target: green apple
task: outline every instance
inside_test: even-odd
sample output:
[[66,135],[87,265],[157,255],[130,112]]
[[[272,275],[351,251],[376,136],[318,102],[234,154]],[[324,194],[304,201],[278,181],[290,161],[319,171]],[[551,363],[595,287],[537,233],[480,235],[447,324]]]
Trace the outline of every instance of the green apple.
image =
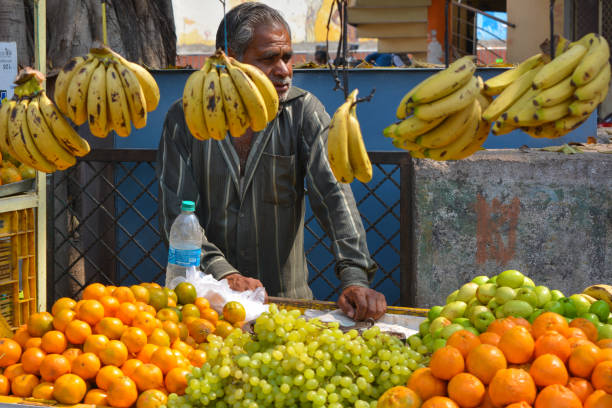
[[443,347],[446,345],[446,340],[443,338],[437,338],[439,339],[435,339],[432,344],[432,351],[434,352]]
[[521,287],[523,284],[525,277],[522,273],[516,270],[507,270],[497,275],[497,282],[498,286],[506,286],[515,289]]
[[463,326],[461,327],[470,327],[471,325],[469,318],[465,317],[458,317],[460,318],[456,318],[451,321],[452,324],[459,324]]
[[491,311],[485,311],[487,312],[482,312],[476,315],[475,316],[473,322],[474,327],[480,332],[485,332],[487,329],[490,323],[494,321],[495,317]]
[[422,340],[424,345],[430,345],[433,341],[433,336],[431,333],[427,333],[423,338]]
[[473,278],[471,282],[473,282],[479,285],[481,285],[485,283],[489,280],[489,277],[484,275],[480,275]]
[[564,309],[562,303],[557,300],[551,300],[544,305],[544,310],[551,312],[557,313],[563,315]]
[[451,322],[448,318],[441,316],[439,316],[430,323],[429,331],[433,336],[433,333],[442,328],[451,324]]
[[557,300],[566,296],[559,290],[552,290],[550,291],[551,295],[551,299],[553,300]]
[[605,339],[611,339],[612,337],[612,324],[603,324],[598,330],[599,335],[598,340]]
[[446,304],[450,303],[456,300],[456,298],[458,294],[459,290],[456,290],[447,296],[446,300]]
[[600,322],[607,322],[609,318],[610,308],[608,304],[603,300],[597,300],[590,305],[589,312],[595,314],[599,318]]
[[471,282],[469,282],[461,286],[457,295],[456,300],[458,301],[462,301],[467,303],[469,301],[474,297],[479,286],[477,283]]
[[471,327],[466,327],[465,330],[470,332],[477,336],[481,333],[475,327],[469,326]]
[[546,310],[542,309],[537,309],[528,317],[528,321],[531,323],[533,323],[536,318]]
[[538,298],[538,302],[537,306],[539,307],[543,307],[546,303],[552,299],[552,296],[549,289],[545,286],[540,285],[535,287],[534,290]]
[[432,336],[434,340],[442,337],[442,334],[444,327],[443,327],[436,330],[432,333]]
[[419,326],[419,334],[422,336],[424,336],[429,333],[430,321],[426,320],[424,320]]
[[567,298],[568,297],[564,297],[557,300],[563,305],[563,316],[568,317],[574,319],[577,315],[577,310],[571,299]]
[[505,303],[502,307],[503,312],[505,316],[512,316],[526,318],[532,314],[534,310],[532,305],[526,301],[522,300],[513,299]]
[[438,317],[443,309],[443,306],[434,306],[429,310],[428,315],[428,320],[431,321]]
[[491,311],[488,307],[480,305],[476,306],[474,306],[470,309],[466,311],[465,317],[467,317],[472,323],[473,324],[474,317],[480,313],[488,311]]
[[486,305],[489,301],[495,297],[495,293],[497,289],[497,285],[494,283],[486,283],[479,286],[476,293],[476,297],[482,304]]
[[439,316],[445,317],[450,320],[459,317],[463,316],[467,307],[466,303],[462,301],[456,301],[449,303],[445,306]]
[[497,283],[497,276],[494,276],[490,278],[486,283]]
[[612,317],[610,317],[607,322],[607,324],[612,324]]
[[441,334],[442,338],[447,339],[454,333],[457,331],[464,329],[464,326],[460,324],[453,323],[453,324],[447,326],[442,329],[442,333]]
[[589,309],[591,304],[585,297],[580,294],[574,294],[569,297],[570,301],[571,300],[575,307],[578,315],[580,315],[588,312]]
[[532,307],[536,307],[538,303],[538,298],[536,293],[535,292],[534,288],[530,287],[523,287],[516,290],[516,300],[520,300],[529,303]]
[[501,319],[506,317],[506,316],[503,311],[503,305],[499,307],[498,307],[494,312],[496,319]]
[[524,276],[524,280],[522,286],[527,287],[529,287],[533,288],[536,286],[533,280],[530,278],[526,276]]
[[467,301],[467,306],[468,308],[476,305],[482,305],[476,297],[473,297],[468,303]]
[[497,309],[500,305],[495,299],[491,299],[487,305],[486,305],[488,309],[493,310]]
[[510,300],[515,299],[516,295],[516,291],[512,288],[507,286],[501,286],[497,288],[495,295],[495,300],[499,305],[503,305],[505,303]]
[[598,317],[594,314],[589,312],[585,312],[587,313],[580,314],[579,317],[586,319],[595,324],[600,322]]
[[423,342],[420,336],[416,334],[412,335],[407,339],[411,349],[415,350],[420,346],[424,343]]

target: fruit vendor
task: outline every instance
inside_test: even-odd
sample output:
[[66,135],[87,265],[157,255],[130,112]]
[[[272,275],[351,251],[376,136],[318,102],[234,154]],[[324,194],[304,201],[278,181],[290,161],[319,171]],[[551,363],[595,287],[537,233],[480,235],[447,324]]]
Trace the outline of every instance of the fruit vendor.
[[278,115],[263,131],[254,133],[249,128],[242,137],[200,141],[191,135],[186,125],[181,100],[174,103],[167,113],[158,152],[156,169],[160,188],[160,223],[163,235],[167,242],[171,225],[180,210],[182,199],[196,202],[196,212],[205,232],[202,247],[201,269],[219,279],[226,279],[233,290],[243,291],[263,286],[269,295],[292,298],[310,299],[314,296],[308,285],[308,272],[304,249],[304,198],[307,193],[314,214],[331,239],[331,245],[336,261],[335,271],[342,284],[338,305],[348,316],[358,320],[381,317],[387,308],[384,295],[368,287],[377,268],[368,251],[365,232],[350,186],[336,182],[327,159],[326,139],[330,118],[320,101],[308,92],[292,86],[292,49],[290,28],[278,11],[263,4],[249,2],[237,6],[228,12],[217,31],[216,47],[225,48],[224,29],[226,25],[228,54],[240,61],[257,66],[270,78],[279,96],[280,104]]

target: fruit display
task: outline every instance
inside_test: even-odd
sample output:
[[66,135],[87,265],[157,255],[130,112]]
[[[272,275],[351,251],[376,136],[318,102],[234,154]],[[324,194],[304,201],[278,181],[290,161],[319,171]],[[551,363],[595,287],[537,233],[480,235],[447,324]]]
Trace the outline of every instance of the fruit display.
[[483,83],[481,79],[473,75],[476,69],[473,56],[465,56],[452,63],[449,67],[428,78],[406,93],[399,105],[396,114],[401,121],[393,124],[384,129],[384,135],[391,138],[394,146],[409,151],[413,157],[441,160],[458,160],[469,156],[481,148],[488,135],[490,129],[489,125],[481,120],[482,111],[487,107],[489,100],[480,94]]
[[71,119],[74,124],[81,125],[88,121],[91,134],[98,137],[105,137],[113,129],[119,136],[126,137],[131,133],[131,124],[137,129],[143,128],[147,121],[147,113],[156,109],[160,99],[159,88],[152,75],[143,67],[127,60],[105,45],[96,43],[87,55],[74,57],[62,68],[55,83],[54,100],[61,112]]
[[333,116],[329,127],[327,147],[328,147],[328,157],[333,174],[338,181],[344,183],[351,183],[355,178],[364,183],[369,182],[372,178],[372,166],[363,139],[359,123],[356,114],[356,99],[358,92],[357,88],[349,94],[346,100],[336,111]]
[[213,56],[208,58],[202,68],[189,76],[183,92],[183,106],[186,123],[193,136],[200,141],[210,139],[223,140],[228,130],[233,137],[240,137],[249,127],[255,132],[263,130],[267,124],[276,117],[279,106],[278,94],[274,86],[267,76],[259,69],[253,65],[242,63],[226,55],[220,50]]
[[[22,164],[34,169],[48,173],[69,168],[76,163],[76,157],[86,155],[90,150],[89,144],[78,135],[59,112],[56,106],[47,96],[41,85],[45,78],[41,73],[28,67],[21,71],[17,78],[15,92],[13,99],[0,104],[0,148],[7,157],[16,160],[11,162],[16,166]],[[11,168],[7,162],[2,168]],[[13,176],[11,180],[16,181]]]

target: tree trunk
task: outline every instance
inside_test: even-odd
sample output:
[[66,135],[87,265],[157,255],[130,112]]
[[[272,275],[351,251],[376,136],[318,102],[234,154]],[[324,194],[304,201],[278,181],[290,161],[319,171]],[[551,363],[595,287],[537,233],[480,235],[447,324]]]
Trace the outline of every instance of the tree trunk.
[[26,27],[32,28],[33,24],[32,16],[33,12],[31,2],[22,0],[3,0],[0,3],[0,42],[16,42],[17,46],[18,63],[21,67],[27,65],[32,65],[34,60],[33,45],[33,29],[27,30]]

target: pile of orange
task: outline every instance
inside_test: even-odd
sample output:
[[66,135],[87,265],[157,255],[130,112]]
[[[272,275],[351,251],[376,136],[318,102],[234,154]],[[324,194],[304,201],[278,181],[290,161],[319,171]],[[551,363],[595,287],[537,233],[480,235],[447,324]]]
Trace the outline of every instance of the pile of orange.
[[84,403],[124,408],[134,405],[138,408],[152,408],[166,403],[168,393],[184,394],[191,366],[201,367],[207,359],[202,344],[210,332],[225,335],[235,328],[227,320],[221,320],[205,298],[197,298],[193,304],[177,308],[173,296],[151,299],[149,293],[158,293],[162,288],[156,284],[135,285],[131,287],[114,287],[95,283],[85,287],[81,301],[65,298],[57,299],[50,312],[42,312],[31,315],[26,324],[17,330],[12,339],[0,338],[0,395],[12,395],[58,401],[64,404]]
[[409,408],[612,408],[612,340],[597,340],[597,328],[586,319],[575,319],[569,324],[564,317],[556,313],[546,312],[537,317],[531,325],[526,319],[510,317],[493,321],[486,332],[478,336],[466,330],[457,331],[449,338],[446,345],[433,353],[429,367],[416,370],[409,380],[406,388],[411,390],[410,403],[402,406]]

